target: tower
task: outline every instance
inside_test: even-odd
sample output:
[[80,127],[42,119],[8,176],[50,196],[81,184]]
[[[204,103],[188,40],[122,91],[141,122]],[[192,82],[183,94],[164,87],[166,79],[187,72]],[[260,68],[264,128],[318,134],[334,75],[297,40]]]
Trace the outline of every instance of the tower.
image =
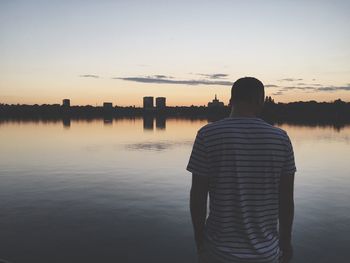
[[156,100],[156,108],[159,109],[165,109],[166,107],[166,98],[164,97],[157,97]]
[[63,107],[70,107],[70,99],[63,99],[62,104]]
[[147,97],[143,97],[143,108],[146,109],[153,109],[153,102],[154,98],[151,96],[145,96]]

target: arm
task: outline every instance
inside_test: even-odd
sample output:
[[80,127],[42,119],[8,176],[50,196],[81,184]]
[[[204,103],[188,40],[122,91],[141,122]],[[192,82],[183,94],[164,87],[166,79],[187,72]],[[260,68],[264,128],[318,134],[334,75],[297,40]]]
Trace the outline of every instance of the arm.
[[291,237],[293,221],[294,213],[294,174],[292,175],[282,175],[280,180],[279,209],[279,222],[280,244],[280,248],[283,254],[283,262],[288,262],[292,258],[293,254],[292,246],[291,241]]
[[198,251],[202,247],[204,238],[204,227],[206,218],[207,210],[207,200],[209,185],[209,177],[192,174],[192,185],[190,193],[190,209],[195,238],[196,245]]

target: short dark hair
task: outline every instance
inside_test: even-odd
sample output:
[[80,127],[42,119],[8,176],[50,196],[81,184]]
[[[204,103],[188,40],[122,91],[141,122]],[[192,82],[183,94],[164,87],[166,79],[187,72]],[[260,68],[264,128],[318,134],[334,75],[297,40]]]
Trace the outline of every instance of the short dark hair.
[[258,104],[260,100],[264,101],[265,92],[264,91],[264,87],[263,83],[259,80],[253,77],[243,77],[245,78],[241,78],[234,82],[234,83],[231,90],[231,101],[234,102],[246,102],[256,104]]

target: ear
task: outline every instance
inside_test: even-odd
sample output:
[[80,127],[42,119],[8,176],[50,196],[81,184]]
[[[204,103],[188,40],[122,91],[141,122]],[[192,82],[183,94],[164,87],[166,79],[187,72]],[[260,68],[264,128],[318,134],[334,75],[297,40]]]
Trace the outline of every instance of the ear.
[[261,96],[258,100],[258,104],[261,108],[264,104],[265,100],[265,96]]

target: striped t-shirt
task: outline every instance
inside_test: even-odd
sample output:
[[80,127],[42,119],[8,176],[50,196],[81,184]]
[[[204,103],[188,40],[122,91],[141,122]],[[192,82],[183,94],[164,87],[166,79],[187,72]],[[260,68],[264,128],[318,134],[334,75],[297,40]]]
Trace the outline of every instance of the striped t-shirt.
[[280,253],[279,248],[278,220],[279,212],[279,187],[280,177],[293,175],[296,170],[291,142],[286,132],[281,129],[272,126],[259,118],[230,117],[204,126],[198,131],[189,162],[186,169],[196,176],[209,176],[209,213],[205,226],[205,243],[210,252],[222,262],[277,262]]

